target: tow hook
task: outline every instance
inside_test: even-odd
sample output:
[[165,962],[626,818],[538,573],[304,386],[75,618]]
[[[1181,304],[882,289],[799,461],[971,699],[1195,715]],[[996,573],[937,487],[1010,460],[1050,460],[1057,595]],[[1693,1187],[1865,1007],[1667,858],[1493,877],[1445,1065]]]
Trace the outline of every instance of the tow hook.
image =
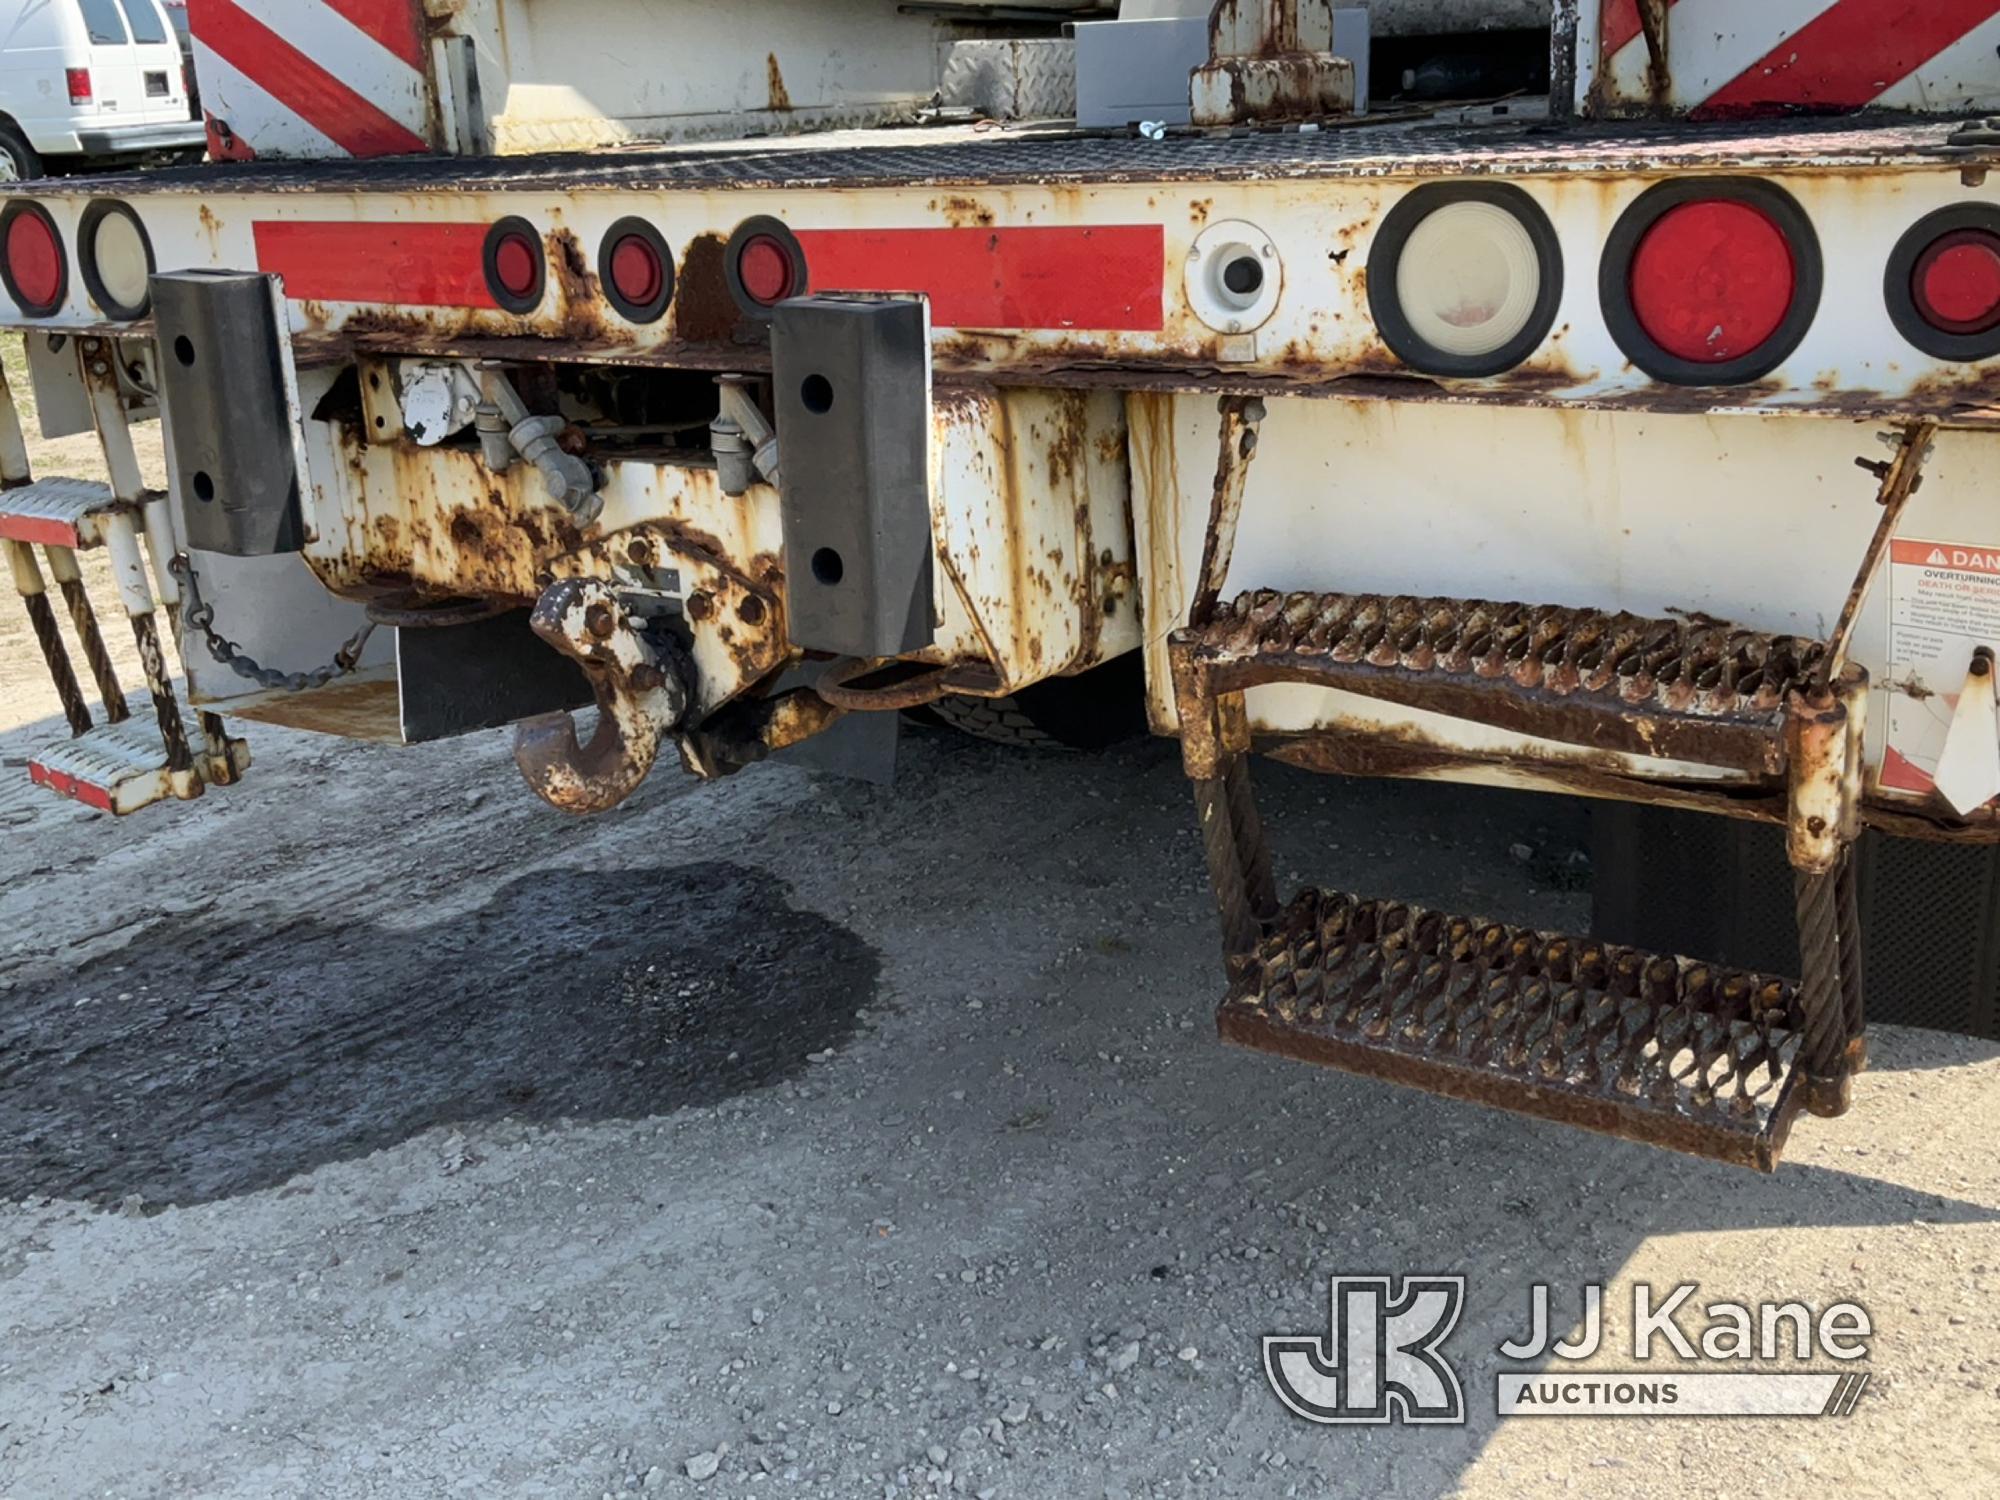
[[592,684],[598,709],[597,727],[587,744],[579,741],[571,714],[562,712],[523,722],[516,730],[514,759],[531,788],[551,806],[576,815],[602,814],[624,802],[654,768],[664,738],[681,723],[689,705],[689,685],[682,671],[656,651],[643,634],[643,620],[625,608],[612,588],[593,578],[558,581],[542,595],[531,616],[531,627],[545,642],[577,662]]

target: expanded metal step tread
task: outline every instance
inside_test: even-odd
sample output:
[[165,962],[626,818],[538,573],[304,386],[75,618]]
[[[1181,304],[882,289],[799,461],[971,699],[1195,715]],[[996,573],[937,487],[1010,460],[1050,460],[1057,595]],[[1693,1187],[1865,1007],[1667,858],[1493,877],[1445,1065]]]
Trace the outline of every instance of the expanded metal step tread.
[[1254,955],[1241,961],[1217,1019],[1221,1036],[1231,1042],[1453,1097],[1766,1171],[1773,1170],[1805,1093],[1796,1065],[1801,1041],[1797,985],[1789,980],[1417,907],[1314,890],[1302,894],[1283,912]]
[[97,524],[98,518],[117,509],[120,504],[110,487],[102,482],[53,476],[20,487],[0,491],[0,538],[31,544],[80,548],[97,545],[102,539]]
[[1571,744],[1773,774],[1783,769],[1786,702],[1792,690],[1808,683],[1827,657],[1823,641],[1751,631],[1724,624],[1528,603],[1363,594],[1261,592],[1247,592],[1222,606],[1208,625],[1180,635],[1219,693],[1279,681],[1346,689]]

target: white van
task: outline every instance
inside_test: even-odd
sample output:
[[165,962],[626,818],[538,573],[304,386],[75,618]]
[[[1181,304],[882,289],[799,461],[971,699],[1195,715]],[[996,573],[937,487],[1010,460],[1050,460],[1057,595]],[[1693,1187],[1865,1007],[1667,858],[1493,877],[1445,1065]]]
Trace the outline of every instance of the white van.
[[0,181],[40,176],[45,158],[51,167],[198,150],[205,140],[202,122],[191,117],[182,48],[159,0],[0,0]]

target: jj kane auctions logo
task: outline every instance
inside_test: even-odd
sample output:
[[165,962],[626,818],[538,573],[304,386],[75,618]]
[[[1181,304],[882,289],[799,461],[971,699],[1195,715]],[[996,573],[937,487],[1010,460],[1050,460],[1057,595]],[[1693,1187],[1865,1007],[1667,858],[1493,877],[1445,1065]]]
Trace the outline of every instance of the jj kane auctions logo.
[[[1873,1326],[1865,1307],[1840,1301],[1817,1312],[1802,1302],[1712,1302],[1698,1309],[1707,1322],[1694,1325],[1695,1282],[1661,1292],[1644,1283],[1633,1286],[1630,1357],[1645,1369],[1589,1372],[1565,1368],[1593,1357],[1604,1347],[1603,1287],[1589,1284],[1582,1291],[1583,1324],[1576,1339],[1553,1336],[1548,1284],[1531,1286],[1528,1331],[1497,1346],[1506,1361],[1547,1361],[1541,1371],[1503,1371],[1496,1377],[1496,1406],[1501,1416],[1762,1415],[1845,1416],[1855,1408],[1871,1377],[1862,1369],[1809,1370],[1798,1367],[1820,1355],[1850,1366],[1866,1359]],[[1331,1277],[1329,1324],[1325,1334],[1265,1336],[1263,1366],[1273,1393],[1295,1415],[1317,1424],[1463,1424],[1467,1407],[1458,1371],[1443,1351],[1463,1312],[1467,1278],[1451,1275]]]

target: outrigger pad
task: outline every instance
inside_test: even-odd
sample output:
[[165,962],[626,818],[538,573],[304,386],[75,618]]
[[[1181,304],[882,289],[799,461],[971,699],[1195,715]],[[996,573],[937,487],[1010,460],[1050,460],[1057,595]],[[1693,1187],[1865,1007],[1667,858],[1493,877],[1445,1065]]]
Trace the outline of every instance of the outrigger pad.
[[931,400],[927,303],[906,298],[824,295],[782,302],[773,315],[774,404],[783,463],[782,501],[789,633],[794,645],[860,659],[897,656],[920,650],[933,642],[933,554],[930,511]]
[[163,423],[167,430],[183,537],[188,547],[240,557],[266,556],[299,551],[305,540],[288,377],[285,369],[274,277],[253,273],[187,271],[153,276],[151,284],[157,330]]
[[1798,1064],[1801,1016],[1794,982],[1598,942],[1328,892],[1307,891],[1282,913],[1254,955],[1240,961],[1217,1023],[1226,1041],[1431,1092],[1765,1171],[1773,1171],[1804,1094]]

